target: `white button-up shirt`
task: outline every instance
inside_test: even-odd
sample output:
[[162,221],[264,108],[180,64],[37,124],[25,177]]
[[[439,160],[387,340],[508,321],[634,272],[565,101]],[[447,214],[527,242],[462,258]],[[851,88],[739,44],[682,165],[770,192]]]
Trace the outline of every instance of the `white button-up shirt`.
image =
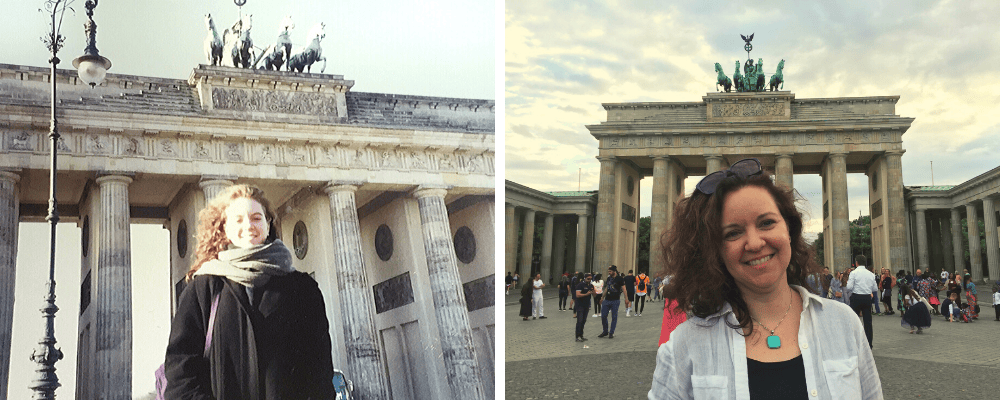
[[[648,399],[750,399],[746,355],[746,342],[741,330],[730,328],[724,321],[737,325],[731,306],[727,303],[720,312],[705,318],[692,317],[680,325],[671,334],[670,340],[659,347],[652,385]],[[836,400],[845,399],[879,399],[883,397],[880,380],[871,351],[860,321],[855,313],[843,303],[821,298],[798,286],[791,286],[801,294],[803,300],[798,336],[804,367],[806,385],[811,398]]]
[[860,266],[850,273],[849,279],[845,288],[853,294],[869,294],[877,292],[878,288],[877,283],[877,279],[875,275],[863,266]]

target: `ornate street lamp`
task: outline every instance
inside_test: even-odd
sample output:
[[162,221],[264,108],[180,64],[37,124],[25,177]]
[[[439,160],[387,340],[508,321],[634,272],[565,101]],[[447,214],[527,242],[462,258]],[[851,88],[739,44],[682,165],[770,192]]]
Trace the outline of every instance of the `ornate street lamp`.
[[[56,227],[59,220],[55,196],[56,190],[57,153],[60,136],[57,127],[57,65],[60,61],[57,55],[65,38],[59,33],[63,16],[72,0],[46,0],[44,9],[52,14],[51,31],[48,36],[41,38],[52,54],[51,62],[51,120],[49,137],[51,141],[50,150],[50,190],[48,214],[46,219],[50,224],[50,249],[48,291],[45,297],[45,304],[41,310],[45,321],[44,335],[33,352],[31,359],[37,363],[36,376],[29,387],[34,390],[34,399],[55,399],[54,390],[60,386],[55,370],[55,363],[63,357],[61,350],[55,347],[54,326],[54,318],[58,308],[55,304],[55,267]],[[88,35],[88,44],[84,55],[74,60],[73,65],[78,68],[80,78],[93,87],[102,81],[111,64],[106,58],[100,56],[96,47],[96,25],[92,19],[93,9],[97,6],[98,0],[88,0],[85,4],[89,20],[85,25],[85,30]]]

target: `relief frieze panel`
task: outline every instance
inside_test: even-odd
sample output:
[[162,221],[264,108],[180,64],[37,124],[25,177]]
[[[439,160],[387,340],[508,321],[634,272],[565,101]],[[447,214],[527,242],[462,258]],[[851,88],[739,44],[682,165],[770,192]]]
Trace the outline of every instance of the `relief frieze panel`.
[[191,146],[193,158],[206,160],[207,159],[214,159],[213,155],[212,146],[210,142],[202,140],[191,142]]
[[225,159],[229,161],[238,162],[244,161],[244,145],[241,143],[227,143],[225,146]]
[[784,107],[782,103],[738,103],[736,104],[713,104],[713,117],[746,117],[769,116],[778,117],[784,115]]
[[7,150],[12,151],[34,151],[38,145],[38,136],[35,135],[27,131],[9,131],[6,136]]
[[286,146],[286,161],[290,164],[305,165],[309,164],[309,158],[307,150],[303,147],[299,146]]
[[369,158],[368,151],[365,149],[354,149],[348,151],[349,167],[354,168],[358,168],[367,169],[371,164]]
[[178,143],[173,139],[162,139],[158,141],[156,148],[157,149],[156,156],[160,157],[169,158],[177,158],[180,156]]
[[145,145],[145,140],[140,138],[132,137],[125,137],[121,142],[122,147],[121,154],[127,156],[142,156],[146,154],[143,148]]
[[86,135],[86,152],[90,154],[101,155],[111,153],[111,138],[106,136],[95,134]]
[[329,117],[338,117],[336,96],[332,95],[317,93],[274,91],[238,88],[222,88],[216,87],[212,89],[214,109],[227,110],[277,113],[300,114]]

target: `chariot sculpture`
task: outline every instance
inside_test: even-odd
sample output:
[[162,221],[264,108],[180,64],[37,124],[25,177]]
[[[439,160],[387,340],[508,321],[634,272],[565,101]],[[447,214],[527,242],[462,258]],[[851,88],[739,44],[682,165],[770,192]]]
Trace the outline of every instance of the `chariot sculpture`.
[[291,39],[291,31],[295,26],[290,16],[284,17],[279,25],[279,32],[276,42],[264,49],[254,46],[251,36],[252,22],[252,14],[243,15],[220,35],[217,30],[212,15],[208,13],[205,17],[207,36],[204,41],[204,48],[207,64],[251,69],[255,68],[279,71],[284,67],[285,71],[311,72],[311,67],[315,62],[324,61],[319,73],[325,72],[326,59],[322,54],[321,42],[325,37],[325,23],[319,22],[308,31],[306,45],[293,52],[293,43]]
[[763,59],[759,57],[756,63],[749,55],[753,48],[751,42],[755,34],[752,34],[748,36],[740,35],[745,42],[745,49],[748,54],[748,59],[743,63],[741,72],[741,63],[739,60],[735,61],[735,70],[731,80],[725,74],[720,63],[715,63],[715,70],[717,74],[716,89],[719,90],[720,86],[725,92],[729,92],[733,89],[738,92],[758,92],[770,90],[775,91],[779,89],[783,89],[783,75],[784,59],[778,63],[776,73],[772,75],[769,82],[765,80],[765,74],[763,68]]

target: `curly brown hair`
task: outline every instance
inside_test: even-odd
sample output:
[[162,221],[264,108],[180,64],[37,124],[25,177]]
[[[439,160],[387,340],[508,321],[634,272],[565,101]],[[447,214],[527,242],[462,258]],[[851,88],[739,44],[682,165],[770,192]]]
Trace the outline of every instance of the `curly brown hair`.
[[791,253],[787,274],[787,283],[803,286],[809,274],[819,272],[821,268],[814,261],[812,246],[807,244],[802,235],[803,225],[802,216],[795,205],[796,197],[794,191],[775,185],[769,172],[764,171],[760,174],[743,179],[733,175],[721,181],[713,195],[707,195],[696,190],[690,197],[683,198],[675,205],[672,226],[661,238],[666,267],[661,275],[673,276],[664,290],[664,296],[677,302],[675,313],[690,312],[701,319],[721,311],[725,303],[730,303],[739,325],[729,327],[747,330],[746,336],[752,334],[753,326],[748,307],[734,279],[725,266],[721,256],[723,244],[722,211],[724,200],[728,194],[745,187],[752,186],[761,187],[770,193],[789,230]]
[[220,252],[226,249],[230,242],[226,236],[224,227],[225,223],[225,211],[234,200],[240,198],[249,198],[258,202],[263,206],[266,219],[269,223],[269,231],[265,242],[270,242],[278,238],[275,226],[275,216],[269,201],[265,198],[262,190],[254,186],[243,184],[229,186],[207,204],[199,213],[199,222],[197,230],[197,238],[198,242],[195,260],[186,275],[186,281],[190,281],[198,269],[207,261],[217,259]]

